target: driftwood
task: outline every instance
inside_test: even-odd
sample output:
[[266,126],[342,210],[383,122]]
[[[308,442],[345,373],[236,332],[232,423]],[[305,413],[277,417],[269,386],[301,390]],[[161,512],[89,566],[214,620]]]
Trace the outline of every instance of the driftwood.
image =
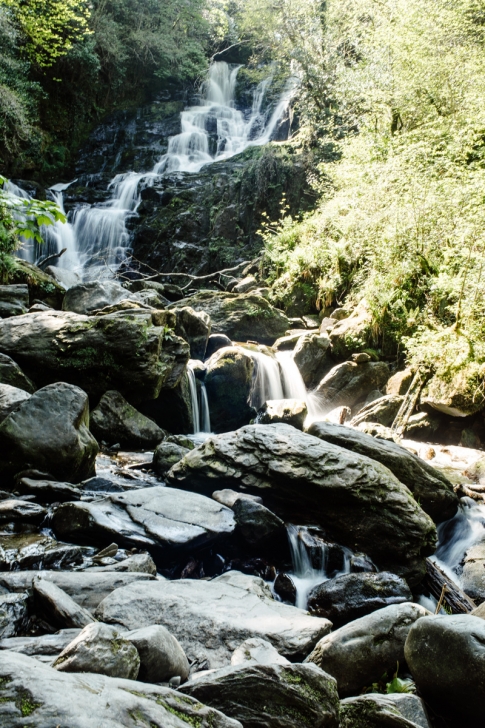
[[478,502],[485,503],[485,486],[477,484],[467,484],[461,483],[454,486],[454,490],[458,497],[462,497],[464,496],[469,497]]
[[53,260],[60,258],[67,250],[67,248],[63,248],[59,253],[56,253],[49,256],[42,260],[37,264],[39,268],[46,265],[48,263],[49,263]]
[[477,606],[460,588],[455,582],[451,579],[432,561],[428,558],[426,561],[427,573],[424,582],[425,585],[438,601],[440,606],[444,605],[448,607],[453,614],[466,614],[471,612]]
[[418,370],[415,375],[413,380],[401,406],[395,418],[391,428],[393,432],[401,436],[403,435],[409,419],[415,409],[417,403],[422,389],[424,385],[429,377],[429,371]]

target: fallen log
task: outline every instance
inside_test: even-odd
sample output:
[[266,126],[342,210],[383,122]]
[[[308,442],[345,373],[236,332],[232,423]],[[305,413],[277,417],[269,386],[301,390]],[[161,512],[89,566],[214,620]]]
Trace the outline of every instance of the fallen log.
[[457,584],[440,569],[431,559],[427,558],[426,561],[427,574],[424,580],[424,584],[438,601],[443,606],[447,607],[454,614],[466,614],[471,612],[477,606],[472,599],[465,594]]

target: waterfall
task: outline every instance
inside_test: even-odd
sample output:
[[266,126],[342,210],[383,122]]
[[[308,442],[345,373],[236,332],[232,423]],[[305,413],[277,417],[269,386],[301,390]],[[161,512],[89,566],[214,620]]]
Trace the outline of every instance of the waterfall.
[[485,538],[485,505],[480,504],[469,498],[462,498],[457,514],[448,521],[438,525],[438,548],[433,558],[442,569],[456,582],[460,584],[459,568],[467,551],[474,545]]
[[273,357],[261,352],[249,351],[255,363],[255,367],[250,400],[252,406],[257,410],[268,400],[285,399],[278,361]]
[[200,396],[201,394],[201,405],[200,410],[201,414],[200,421],[201,427],[201,431],[205,433],[210,433],[211,431],[210,415],[207,391],[204,383],[201,383]]
[[187,370],[192,409],[193,429],[193,434],[196,435],[200,433],[211,433],[209,408],[206,388],[203,382],[200,386],[200,402],[195,374],[189,363]]

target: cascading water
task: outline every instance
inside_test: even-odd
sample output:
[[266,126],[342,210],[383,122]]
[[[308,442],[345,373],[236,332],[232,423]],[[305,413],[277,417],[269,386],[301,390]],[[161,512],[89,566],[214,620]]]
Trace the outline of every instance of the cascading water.
[[456,582],[460,585],[460,567],[466,552],[475,544],[485,539],[485,505],[476,502],[470,498],[461,498],[458,511],[454,518],[438,526],[438,547],[434,559],[441,568]]
[[209,408],[206,387],[202,382],[200,385],[200,401],[195,374],[189,362],[187,370],[192,409],[193,429],[193,434],[207,433],[211,432]]
[[255,367],[251,397],[251,405],[257,410],[268,400],[275,400],[285,398],[279,365],[277,359],[261,352],[249,351],[255,363]]

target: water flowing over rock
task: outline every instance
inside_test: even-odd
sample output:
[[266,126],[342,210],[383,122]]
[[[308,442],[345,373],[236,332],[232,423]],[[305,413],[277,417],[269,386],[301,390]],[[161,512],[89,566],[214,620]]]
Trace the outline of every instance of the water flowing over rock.
[[256,493],[264,489],[265,504],[282,517],[286,515],[303,523],[317,523],[323,527],[330,538],[353,549],[367,553],[381,566],[411,578],[424,574],[424,557],[432,553],[436,543],[436,530],[432,521],[421,509],[407,488],[397,480],[387,468],[366,457],[325,442],[285,424],[247,426],[238,431],[209,438],[205,443],[189,453],[167,474],[170,484],[181,488],[211,493],[221,481],[232,487],[243,486]]

